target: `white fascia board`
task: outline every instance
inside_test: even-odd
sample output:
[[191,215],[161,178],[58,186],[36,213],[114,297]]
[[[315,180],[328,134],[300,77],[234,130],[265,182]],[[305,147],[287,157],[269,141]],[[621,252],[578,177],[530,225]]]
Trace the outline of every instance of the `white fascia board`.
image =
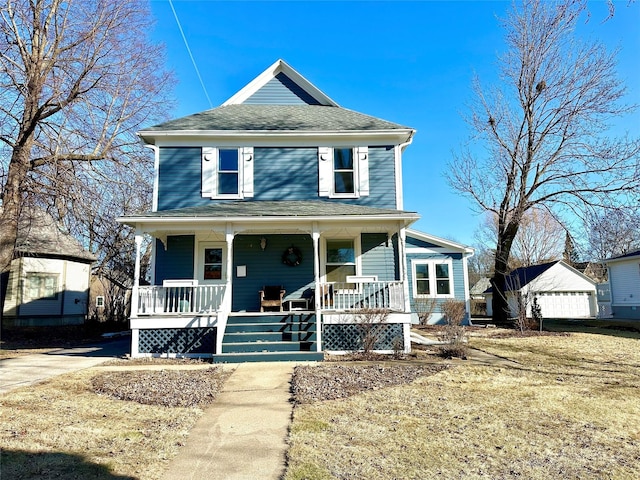
[[281,223],[287,224],[316,222],[349,223],[357,222],[363,224],[381,222],[403,222],[405,226],[413,223],[419,219],[418,214],[405,216],[389,215],[364,216],[358,215],[330,216],[307,216],[303,217],[289,216],[264,216],[220,217],[216,218],[206,217],[134,217],[120,217],[116,219],[119,223],[137,227],[144,230],[146,226],[155,228],[161,226],[168,228],[180,226],[192,227],[222,223],[245,224],[258,224]]
[[249,98],[272,79],[282,72],[322,105],[333,106],[339,106],[338,104],[316,87],[299,73],[280,58],[248,84],[230,98],[223,103],[222,106],[238,104],[241,104]]
[[407,235],[414,238],[431,243],[442,246],[444,248],[450,249],[456,252],[460,252],[467,255],[474,255],[474,249],[470,247],[448,240],[429,234],[410,229],[407,229]]
[[250,130],[231,131],[207,130],[187,131],[183,130],[153,131],[142,131],[137,134],[146,142],[157,146],[168,145],[176,146],[183,145],[201,146],[208,142],[219,146],[223,142],[236,145],[240,144],[274,146],[311,146],[326,145],[335,146],[338,141],[350,145],[363,142],[370,146],[382,146],[395,145],[404,141],[412,136],[414,131],[410,129],[402,130],[389,130],[337,131],[304,131],[294,130],[269,132]]
[[601,262],[607,265],[614,263],[624,262],[628,261],[635,262],[639,260],[640,260],[640,252],[639,254],[620,258],[616,258],[603,260]]

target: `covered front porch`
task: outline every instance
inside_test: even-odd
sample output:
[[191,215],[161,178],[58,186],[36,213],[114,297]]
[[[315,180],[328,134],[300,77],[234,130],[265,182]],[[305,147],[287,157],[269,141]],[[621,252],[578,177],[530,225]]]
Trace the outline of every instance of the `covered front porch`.
[[[229,324],[240,320],[261,329],[260,323],[269,323],[273,333],[304,330],[308,335],[300,341],[313,352],[353,350],[353,328],[368,309],[389,312],[383,323],[392,326],[390,335],[403,337],[404,350],[409,350],[408,333],[410,309],[404,247],[404,228],[417,217],[406,212],[385,211],[385,217],[371,214],[380,210],[362,207],[370,214],[340,218],[335,216],[307,218],[298,216],[255,218],[190,217],[188,222],[181,217],[163,211],[135,222],[137,243],[136,270],[131,309],[132,355],[156,355],[162,348],[160,344],[148,349],[150,342],[141,338],[151,334],[162,344],[162,337],[181,338],[178,345],[167,349],[166,354],[193,356],[215,356],[228,353]],[[150,286],[140,285],[139,270],[141,247],[145,234],[154,238]],[[266,290],[277,291],[281,295],[264,300]],[[267,340],[257,337],[255,349],[266,346]],[[197,344],[197,348],[180,352],[188,344]],[[342,344],[339,337],[343,334],[351,338]],[[392,350],[388,342],[378,350]]]

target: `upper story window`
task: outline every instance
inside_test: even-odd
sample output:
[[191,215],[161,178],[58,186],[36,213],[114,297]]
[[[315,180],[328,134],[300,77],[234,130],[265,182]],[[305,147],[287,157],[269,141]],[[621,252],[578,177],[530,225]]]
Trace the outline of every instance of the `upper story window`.
[[237,195],[239,190],[238,185],[239,174],[238,149],[218,149],[218,194],[223,195]]
[[413,297],[423,296],[440,297],[454,297],[453,282],[452,262],[449,258],[445,260],[412,260],[413,278]]
[[334,198],[356,198],[369,195],[369,182],[368,147],[318,147],[319,165],[319,196]]
[[203,147],[202,152],[202,196],[212,198],[238,199],[253,196],[253,147],[238,148],[216,147]]
[[355,194],[354,184],[355,170],[354,168],[353,149],[347,148],[340,148],[338,149],[334,149],[334,193],[339,194]]

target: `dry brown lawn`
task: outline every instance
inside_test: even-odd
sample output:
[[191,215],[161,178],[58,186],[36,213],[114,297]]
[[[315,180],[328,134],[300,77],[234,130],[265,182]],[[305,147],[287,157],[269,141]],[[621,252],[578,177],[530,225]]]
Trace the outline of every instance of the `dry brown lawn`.
[[212,402],[224,379],[222,371],[202,364],[201,368],[172,366],[170,370],[159,369],[155,368],[139,368],[133,371],[112,366],[107,369],[100,367],[57,377],[41,384],[12,391],[0,397],[2,412],[0,443],[2,450],[0,477],[4,479],[99,479],[104,480],[127,479],[159,479],[167,467],[170,459],[175,456],[195,422],[201,416],[203,405]]
[[518,363],[489,366],[459,361],[451,368],[418,379],[409,384],[365,392],[346,399],[330,400],[296,406],[291,430],[286,479],[419,479],[440,478],[623,479],[640,479],[640,342],[638,334],[634,338],[576,333],[569,336],[546,336],[522,338],[501,338],[471,337],[471,346]]

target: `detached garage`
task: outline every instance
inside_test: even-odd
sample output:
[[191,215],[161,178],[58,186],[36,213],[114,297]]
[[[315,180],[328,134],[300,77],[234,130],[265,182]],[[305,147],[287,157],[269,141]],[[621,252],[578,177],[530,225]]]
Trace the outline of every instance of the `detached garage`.
[[[533,298],[536,298],[544,318],[584,318],[595,317],[597,313],[596,283],[591,279],[570,266],[564,262],[564,260],[515,269],[507,279],[508,290],[507,295],[511,311],[511,316],[517,316],[517,294],[524,295],[529,299],[527,303],[527,315],[531,317],[531,305]],[[485,292],[487,303],[488,314],[492,315],[491,306],[493,291],[490,289]]]

